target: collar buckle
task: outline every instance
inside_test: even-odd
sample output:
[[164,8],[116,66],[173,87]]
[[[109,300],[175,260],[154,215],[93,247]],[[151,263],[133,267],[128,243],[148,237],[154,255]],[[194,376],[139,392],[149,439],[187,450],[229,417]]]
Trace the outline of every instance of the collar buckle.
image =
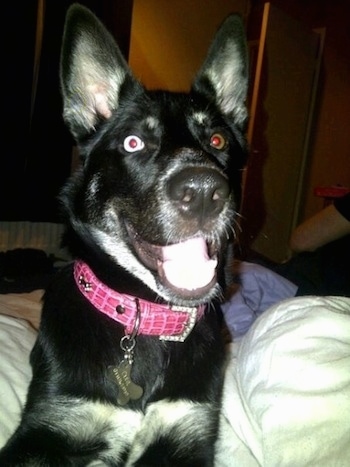
[[191,332],[196,323],[197,317],[197,307],[171,306],[170,309],[175,312],[180,312],[188,314],[188,318],[186,323],[183,328],[182,332],[180,334],[172,335],[160,335],[159,340],[165,341],[184,342],[185,340]]

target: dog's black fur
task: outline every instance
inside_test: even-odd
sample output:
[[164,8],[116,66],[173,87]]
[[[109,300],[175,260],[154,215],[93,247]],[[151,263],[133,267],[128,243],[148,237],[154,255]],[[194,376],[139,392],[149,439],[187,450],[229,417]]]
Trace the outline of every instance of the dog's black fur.
[[[246,146],[244,133],[246,124],[247,59],[243,24],[238,15],[230,15],[219,28],[207,56],[188,94],[162,91],[148,91],[135,79],[111,36],[89,10],[75,3],[68,11],[62,48],[61,79],[65,120],[76,140],[82,156],[82,166],[63,190],[61,198],[67,223],[66,242],[74,257],[84,260],[99,278],[112,289],[151,301],[193,307],[207,302],[206,312],[184,342],[169,342],[141,334],[137,336],[132,367],[132,380],[143,388],[143,396],[121,407],[117,400],[118,388],[107,376],[108,367],[117,365],[124,359],[120,344],[125,331],[123,326],[96,310],[79,292],[72,275],[72,264],[60,270],[45,294],[39,335],[31,356],[33,375],[21,423],[0,454],[0,466],[67,466],[105,465],[114,466],[213,466],[214,462],[225,360],[220,324],[215,304],[222,298],[225,258],[228,243],[234,234],[234,225],[239,199],[241,170],[245,162]],[[197,237],[205,238],[209,256],[218,258],[217,278],[197,287],[175,285],[164,276],[160,259],[146,258],[142,251],[146,248],[149,254],[167,244],[176,244]]]

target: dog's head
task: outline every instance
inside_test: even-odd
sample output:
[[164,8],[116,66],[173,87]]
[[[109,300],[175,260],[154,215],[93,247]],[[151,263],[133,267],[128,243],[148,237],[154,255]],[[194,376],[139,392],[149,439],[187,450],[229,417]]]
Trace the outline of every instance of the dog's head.
[[96,17],[84,7],[75,4],[68,11],[64,35],[61,60],[61,84],[64,103],[64,118],[78,144],[83,161],[82,166],[63,190],[62,199],[70,226],[86,245],[94,245],[120,267],[165,300],[182,305],[194,305],[212,298],[220,292],[216,274],[223,262],[224,251],[228,241],[234,233],[234,223],[239,200],[241,171],[245,161],[246,145],[244,133],[247,117],[245,102],[247,89],[247,56],[244,30],[240,16],[230,15],[219,28],[203,65],[198,73],[188,94],[162,91],[147,91],[133,75],[112,37]]

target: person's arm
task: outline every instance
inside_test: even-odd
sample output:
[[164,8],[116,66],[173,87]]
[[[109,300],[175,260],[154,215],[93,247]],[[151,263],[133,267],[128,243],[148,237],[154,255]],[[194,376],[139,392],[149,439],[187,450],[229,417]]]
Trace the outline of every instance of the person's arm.
[[334,205],[331,204],[315,215],[305,221],[297,227],[293,232],[290,239],[289,246],[293,252],[313,251],[322,246],[330,242],[340,238],[350,233],[350,221],[340,214]]

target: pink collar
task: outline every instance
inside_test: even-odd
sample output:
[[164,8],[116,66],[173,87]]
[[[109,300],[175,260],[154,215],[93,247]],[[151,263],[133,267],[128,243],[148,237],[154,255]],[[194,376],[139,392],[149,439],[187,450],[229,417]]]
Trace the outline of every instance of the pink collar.
[[75,261],[74,266],[74,277],[77,285],[82,294],[89,300],[92,305],[100,311],[124,326],[128,335],[135,333],[135,327],[137,334],[153,335],[158,336],[160,340],[175,341],[183,342],[190,333],[196,323],[203,316],[205,309],[205,305],[201,305],[193,308],[159,304],[136,298],[126,294],[121,294],[110,288],[101,282],[94,274],[87,264],[81,261]]

